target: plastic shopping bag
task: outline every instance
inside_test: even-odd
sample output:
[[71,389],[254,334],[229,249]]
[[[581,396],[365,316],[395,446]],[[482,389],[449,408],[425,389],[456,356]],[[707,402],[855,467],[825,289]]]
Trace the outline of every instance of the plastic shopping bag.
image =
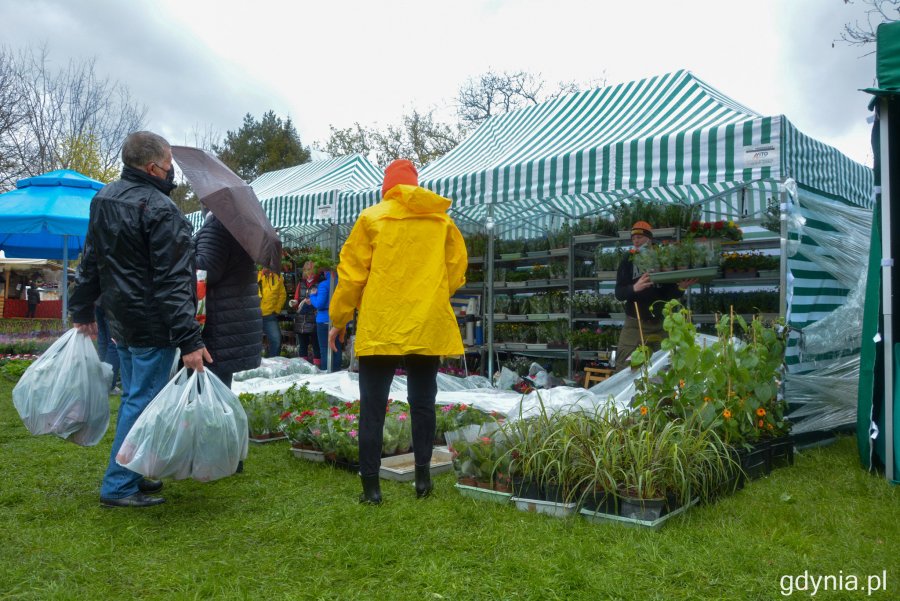
[[14,404],[27,429],[34,435],[52,434],[81,446],[94,446],[102,439],[107,429],[110,417],[109,393],[112,377],[111,365],[101,362],[90,338],[73,328],[64,334],[26,370],[14,388],[12,394]]
[[211,371],[195,372],[189,376],[187,368],[183,368],[150,403],[135,423],[123,442],[116,459],[120,465],[150,478],[195,479],[201,481],[215,480],[235,473],[239,461],[246,458],[248,447],[247,417],[236,396]]

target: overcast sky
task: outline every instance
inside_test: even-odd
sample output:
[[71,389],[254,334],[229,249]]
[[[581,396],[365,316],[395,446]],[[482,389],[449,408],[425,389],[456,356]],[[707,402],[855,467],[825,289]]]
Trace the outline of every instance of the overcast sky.
[[450,111],[459,84],[490,69],[529,71],[552,83],[565,80],[622,82],[684,68],[753,110],[766,115],[784,114],[805,133],[836,147],[855,160],[871,165],[867,95],[857,90],[874,82],[874,57],[865,50],[836,43],[844,23],[863,17],[863,6],[836,0],[642,0],[637,2],[598,0],[421,0],[412,2],[333,0],[316,2],[203,0],[0,0],[1,43],[13,48],[46,43],[53,61],[96,57],[98,71],[127,84],[135,98],[148,107],[148,127],[176,143],[193,143],[193,132],[237,130],[246,112],[258,118],[269,109],[293,119],[304,145],[327,139],[330,127],[397,123],[410,108]]

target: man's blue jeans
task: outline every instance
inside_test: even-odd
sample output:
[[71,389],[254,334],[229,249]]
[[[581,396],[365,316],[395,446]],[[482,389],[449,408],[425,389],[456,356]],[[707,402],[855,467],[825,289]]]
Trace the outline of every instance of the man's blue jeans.
[[280,356],[281,342],[281,332],[278,321],[277,316],[274,314],[262,317],[263,331],[267,340],[267,357],[276,357]]
[[126,347],[122,345],[118,347],[123,392],[117,418],[116,429],[107,470],[102,482],[100,497],[114,499],[127,497],[138,492],[138,483],[143,476],[119,465],[115,460],[117,454],[125,438],[137,419],[151,401],[167,384],[176,353],[176,348],[134,347]]

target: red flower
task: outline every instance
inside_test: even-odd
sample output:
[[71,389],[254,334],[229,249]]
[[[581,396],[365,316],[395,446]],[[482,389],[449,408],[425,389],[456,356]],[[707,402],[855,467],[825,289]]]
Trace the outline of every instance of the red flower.
[[291,415],[291,411],[289,410],[280,415],[280,419],[283,420],[285,419]]
[[715,230],[722,230],[724,227],[724,222],[720,221],[716,221],[718,222],[715,222],[714,227]]

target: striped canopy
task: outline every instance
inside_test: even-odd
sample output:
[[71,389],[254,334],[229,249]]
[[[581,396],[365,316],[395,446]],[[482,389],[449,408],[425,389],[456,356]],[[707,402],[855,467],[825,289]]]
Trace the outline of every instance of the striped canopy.
[[[871,206],[871,172],[835,150],[800,133],[784,116],[764,117],[725,96],[689,72],[682,71],[564,96],[488,119],[461,145],[421,170],[420,184],[453,200],[452,213],[457,220],[484,223],[490,206],[496,223],[547,221],[553,216],[571,219],[599,213],[635,197],[707,207],[707,218],[750,218],[762,215],[779,182],[787,177],[860,206]],[[352,222],[361,209],[380,201],[380,189],[376,188],[341,194],[338,220]]]

